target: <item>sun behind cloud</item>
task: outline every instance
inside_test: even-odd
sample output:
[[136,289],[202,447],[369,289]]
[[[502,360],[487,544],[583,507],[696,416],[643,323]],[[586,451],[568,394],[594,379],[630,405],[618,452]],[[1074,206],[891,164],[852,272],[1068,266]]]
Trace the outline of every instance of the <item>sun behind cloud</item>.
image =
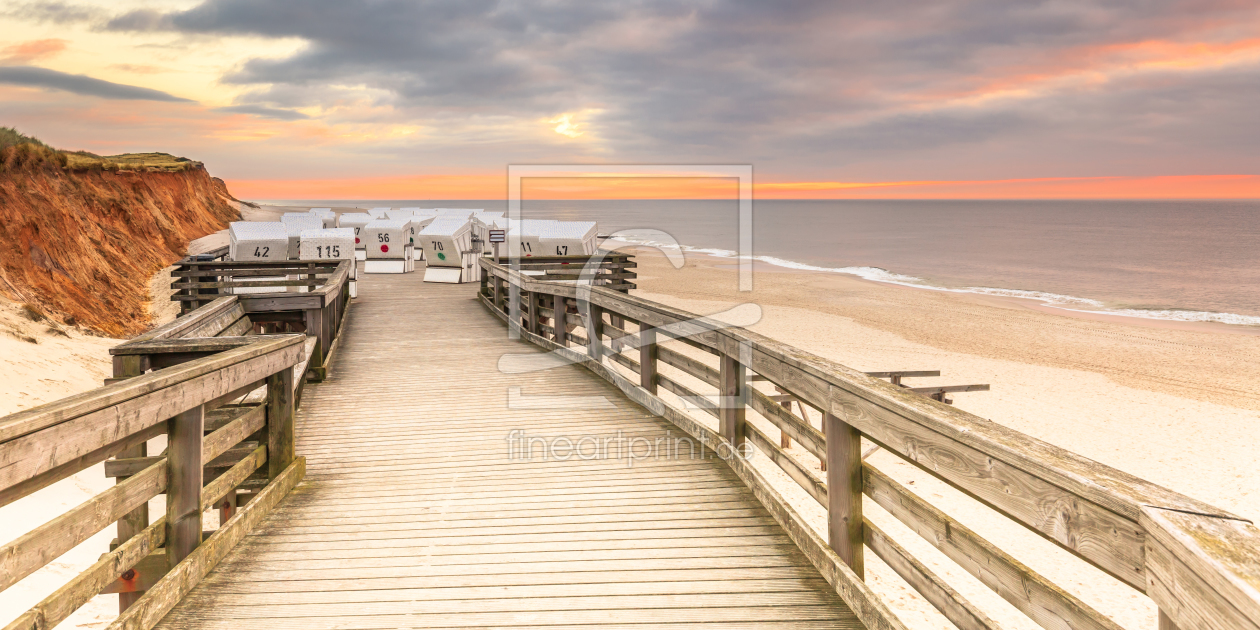
[[583,135],[586,132],[579,129],[580,124],[573,119],[577,114],[570,113],[566,113],[547,121],[548,124],[555,124],[554,132],[572,138],[576,138]]
[[551,130],[560,135],[573,139],[586,135],[589,130],[587,119],[592,115],[603,111],[599,109],[584,109],[579,111],[561,113],[557,117],[542,121],[548,125],[555,125]]

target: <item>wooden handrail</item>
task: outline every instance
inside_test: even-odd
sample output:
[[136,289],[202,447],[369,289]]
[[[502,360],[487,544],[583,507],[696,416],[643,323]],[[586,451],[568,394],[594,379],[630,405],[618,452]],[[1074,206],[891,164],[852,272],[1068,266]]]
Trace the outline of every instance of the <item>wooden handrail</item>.
[[[174,279],[171,286],[175,291],[170,300],[181,302],[185,316],[213,300],[222,299],[222,290],[235,288],[272,289],[265,292],[236,295],[249,303],[274,297],[287,299],[314,298],[321,301],[320,306],[325,306],[330,297],[340,295],[349,280],[355,262],[350,260],[238,261],[199,261],[186,259],[180,262],[171,274]],[[284,290],[291,287],[308,287],[307,293],[289,294]],[[267,278],[290,275],[303,277],[295,280],[275,280]]]
[[124,344],[186,336],[189,331],[211,319],[228,311],[237,303],[237,295],[220,297],[197,309],[148,332],[134,337]]
[[[166,456],[126,460],[139,464],[127,471],[116,485],[53,520],[0,547],[0,590],[6,589],[117,520],[121,523],[163,491],[167,494],[167,515],[154,524],[144,523],[121,539],[118,548],[4,628],[52,628],[164,543],[169,566],[176,567],[202,544],[201,512],[231,493],[259,468],[265,468],[273,482],[280,478],[285,493],[297,481],[288,470],[303,470],[293,450],[293,367],[304,359],[305,334],[211,339],[213,354],[0,418],[0,505],[8,503],[163,433],[169,434]],[[263,383],[268,382],[266,415],[261,406],[245,407],[219,420],[206,436],[206,409],[240,391]],[[195,317],[186,318],[148,337],[164,337],[208,321],[234,305],[227,299]],[[116,355],[127,356],[127,350],[159,352],[179,343],[205,345],[204,340],[163,338],[135,342]],[[227,469],[209,484],[204,484],[203,469],[208,462]],[[249,526],[229,517],[219,531],[238,531]],[[244,442],[249,436],[262,434],[261,441]],[[179,588],[191,587],[185,576]]]
[[[1190,627],[1238,628],[1241,619],[1256,625],[1260,619],[1260,530],[1231,513],[1008,428],[748,330],[595,285],[589,288],[590,310],[639,323],[640,329],[681,328],[690,333],[687,343],[743,363],[752,372],[810,406],[824,411],[829,421],[858,430],[861,435],[1156,600],[1169,622]],[[486,277],[518,287],[521,295],[563,300],[578,299],[577,286],[521,273],[483,258]],[[782,416],[790,414],[746,384],[753,408],[780,427],[799,431],[809,423],[797,418],[788,423]],[[666,362],[709,384],[714,370],[682,355],[665,353]],[[1167,584],[1186,585],[1188,577],[1171,575],[1172,567],[1192,567],[1189,574],[1201,584],[1195,606],[1183,601],[1192,591],[1178,591]],[[588,349],[584,364],[627,389],[629,381],[615,377]],[[690,397],[701,395],[679,382],[655,374],[653,382]],[[632,396],[656,411],[663,402],[635,382]],[[840,478],[861,482],[861,457],[850,458]],[[1113,628],[1111,624],[1081,611],[1082,627]],[[803,478],[801,470],[789,471],[816,498],[819,480]],[[1050,619],[1028,612],[1039,606],[1035,602],[1020,608],[1046,627],[1055,627]],[[1162,548],[1182,563],[1151,564]],[[531,341],[557,347],[557,342],[524,332]],[[773,447],[754,427],[758,448]],[[631,339],[626,331],[614,327],[609,337]],[[510,309],[482,297],[501,316]],[[810,452],[823,457],[818,441],[809,440]],[[1082,611],[1073,604],[1056,604],[1057,609]],[[636,361],[632,370],[642,375],[648,368]],[[1174,519],[1196,521],[1198,529]],[[607,349],[592,338],[590,347]],[[860,519],[860,504],[851,508]],[[775,461],[791,457],[781,452]]]
[[[127,422],[141,428],[162,421],[184,409],[173,410],[169,407],[159,407],[153,402],[167,390],[176,386],[200,385],[206,376],[231,368],[237,368],[229,379],[219,374],[217,384],[188,392],[179,392],[184,396],[177,405],[193,400],[189,407],[201,404],[279,370],[280,364],[294,365],[300,359],[303,335],[277,335],[260,337],[256,343],[68,397],[0,418],[0,462],[11,464],[26,459],[6,457],[15,440],[39,431],[81,420],[130,402],[146,415],[142,418],[108,418],[109,426],[93,425],[93,429],[105,437],[125,435],[122,425]],[[8,466],[0,474],[0,488],[7,487],[3,479],[15,475]],[[28,467],[46,466],[47,461],[37,463],[27,462]],[[59,443],[57,451],[67,449],[67,444]],[[65,457],[66,453],[60,452],[54,457]]]

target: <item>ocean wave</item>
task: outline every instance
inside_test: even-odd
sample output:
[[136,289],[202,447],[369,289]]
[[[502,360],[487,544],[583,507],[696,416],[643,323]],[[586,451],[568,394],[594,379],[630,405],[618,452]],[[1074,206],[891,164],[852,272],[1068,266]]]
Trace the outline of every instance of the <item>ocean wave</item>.
[[[866,266],[828,267],[813,265],[771,256],[754,256],[753,260],[784,268],[805,271],[851,275],[872,281],[943,292],[966,293],[1034,300],[1044,306],[1077,312],[1179,322],[1204,322],[1248,326],[1260,326],[1260,316],[1218,312],[1170,309],[1108,308],[1104,302],[1093,299],[1040,291],[989,287],[945,287],[931,284],[921,278],[893,272],[883,268]],[[728,259],[738,258],[738,253],[732,250],[683,246],[679,249],[687,253],[693,253]],[[673,249],[675,245],[622,236],[618,239],[631,244]]]

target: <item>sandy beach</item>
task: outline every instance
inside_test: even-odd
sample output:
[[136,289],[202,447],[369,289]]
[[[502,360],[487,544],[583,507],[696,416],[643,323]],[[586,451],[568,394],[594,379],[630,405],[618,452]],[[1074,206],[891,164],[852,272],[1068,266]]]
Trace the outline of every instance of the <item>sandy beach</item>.
[[[718,312],[740,302],[760,304],[764,317],[750,329],[859,370],[938,369],[942,377],[906,380],[913,385],[988,383],[993,391],[953,395],[959,408],[1252,519],[1260,518],[1260,480],[1255,473],[1259,443],[1255,429],[1260,402],[1260,338],[1246,328],[1089,315],[1045,308],[1032,301],[933,291],[883,284],[844,275],[793,271],[758,265],[752,293],[737,292],[737,275],[729,259],[689,254],[683,269],[675,270],[658,251],[640,249],[637,295],[701,314]],[[1155,610],[1149,599],[994,514],[991,510],[881,450],[867,460],[1128,628],[1155,627]],[[867,500],[868,516],[1007,628],[1035,628],[1034,624]],[[868,552],[868,578],[894,602],[900,616],[916,628],[953,627]],[[801,491],[794,501],[825,532],[825,513]],[[783,474],[780,487],[793,486]]]
[[[938,369],[942,377],[916,379],[912,385],[988,383],[992,391],[953,395],[957,407],[1250,518],[1260,518],[1260,479],[1255,476],[1257,444],[1255,425],[1260,407],[1260,337],[1250,328],[1101,316],[1053,309],[1025,300],[925,290],[877,283],[845,275],[795,271],[758,264],[752,293],[740,293],[731,260],[689,253],[684,267],[676,271],[658,251],[639,249],[639,296],[706,315],[746,301],[761,305],[763,316],[752,330],[860,370]],[[1007,551],[1130,629],[1154,627],[1155,610],[1150,600],[1023,529],[993,515],[991,510],[881,450],[868,460]],[[18,358],[4,365],[1,415],[95,387],[110,373],[107,349],[119,341],[69,332],[69,338],[31,319],[15,305],[6,305],[0,315],[8,333],[0,336],[5,355]],[[1036,628],[1028,619],[868,500],[867,516],[1006,628]],[[97,465],[38,494],[1,509],[0,516],[22,513],[22,523],[41,523],[111,485]],[[26,608],[96,558],[114,532],[110,527],[2,596],[0,608]],[[868,580],[915,630],[953,627],[873,555],[867,554]],[[761,468],[821,532],[825,532],[826,513],[771,464],[762,460]],[[156,325],[175,317],[167,269],[153,276],[151,310]],[[114,599],[100,596],[66,622],[73,627],[97,627],[113,616]],[[246,220],[274,220],[289,207],[244,208]],[[192,242],[190,254],[226,245],[225,231]],[[7,540],[21,533],[21,526],[0,530]],[[792,451],[806,462],[811,459],[798,446]]]

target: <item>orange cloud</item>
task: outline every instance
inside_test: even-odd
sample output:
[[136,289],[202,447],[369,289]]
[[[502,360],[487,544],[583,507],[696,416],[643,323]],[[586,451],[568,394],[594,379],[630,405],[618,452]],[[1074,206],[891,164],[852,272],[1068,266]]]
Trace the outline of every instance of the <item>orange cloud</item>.
[[289,179],[245,180],[228,178],[227,183],[234,196],[246,199],[493,199],[506,197],[506,180],[505,175],[475,174],[471,175],[443,175],[301,180]]
[[67,47],[68,41],[63,39],[51,39],[31,40],[8,46],[0,50],[0,63],[20,65],[32,63],[37,60],[52,56],[64,51]]
[[1072,47],[1051,54],[1041,63],[994,69],[984,74],[997,77],[985,80],[982,84],[964,90],[919,94],[920,98],[935,105],[942,99],[979,99],[1024,94],[1063,81],[1098,83],[1109,81],[1112,77],[1147,70],[1193,70],[1243,62],[1254,62],[1260,58],[1260,38],[1249,38],[1224,43],[1153,40]]
[[[756,199],[847,199],[874,198],[903,199],[1027,199],[1260,198],[1260,175],[1223,174],[1216,175],[1050,178],[990,180],[935,180],[876,182],[763,182],[754,185]],[[239,198],[254,199],[505,199],[507,187],[505,174],[483,174],[301,180],[228,180],[229,187]],[[716,178],[660,178],[604,177],[596,178],[526,178],[522,190],[525,199],[733,199],[738,193],[736,180]]]

